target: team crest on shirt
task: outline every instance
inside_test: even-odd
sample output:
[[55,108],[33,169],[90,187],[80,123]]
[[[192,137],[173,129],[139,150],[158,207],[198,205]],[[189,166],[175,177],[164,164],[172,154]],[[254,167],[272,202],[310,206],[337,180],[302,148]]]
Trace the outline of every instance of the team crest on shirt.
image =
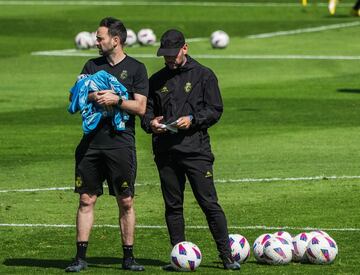
[[163,86],[160,90],[161,93],[165,93],[169,92],[168,88],[165,86]]
[[80,176],[77,176],[75,180],[75,186],[78,188],[82,186],[82,180]]
[[120,75],[120,79],[124,80],[125,79],[127,78],[128,74],[127,70],[123,70]]
[[184,91],[187,93],[189,93],[190,92],[192,88],[192,84],[189,82],[187,82],[184,87]]

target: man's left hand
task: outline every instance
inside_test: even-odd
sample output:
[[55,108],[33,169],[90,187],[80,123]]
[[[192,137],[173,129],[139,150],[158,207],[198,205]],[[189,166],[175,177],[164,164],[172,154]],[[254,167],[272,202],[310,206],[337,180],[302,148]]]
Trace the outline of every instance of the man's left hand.
[[191,120],[190,116],[183,116],[179,118],[178,117],[176,127],[179,129],[188,129],[191,125]]
[[109,106],[117,104],[119,100],[119,96],[115,94],[113,90],[105,90],[97,92],[96,102],[101,105]]

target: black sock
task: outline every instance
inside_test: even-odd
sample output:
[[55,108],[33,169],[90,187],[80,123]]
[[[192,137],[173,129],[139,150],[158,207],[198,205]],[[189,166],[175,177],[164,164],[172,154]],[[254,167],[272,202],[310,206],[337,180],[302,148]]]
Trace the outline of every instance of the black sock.
[[123,255],[124,259],[131,258],[135,257],[133,255],[133,245],[123,245]]
[[88,246],[88,242],[77,242],[77,250],[76,259],[80,259],[85,260],[86,256],[86,251]]

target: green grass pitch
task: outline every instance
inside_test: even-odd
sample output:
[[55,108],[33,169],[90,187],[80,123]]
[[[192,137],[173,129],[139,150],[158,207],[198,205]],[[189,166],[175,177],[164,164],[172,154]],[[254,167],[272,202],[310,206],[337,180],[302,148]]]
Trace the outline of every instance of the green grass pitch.
[[[178,27],[189,38],[208,38],[213,30],[224,29],[230,36],[230,46],[223,50],[213,50],[207,39],[190,43],[190,56],[211,55],[219,58],[197,57],[199,61],[214,70],[218,77],[224,101],[225,111],[219,123],[210,129],[212,147],[216,158],[214,171],[219,199],[227,216],[230,233],[244,234],[251,246],[258,235],[283,228],[295,235],[309,228],[325,229],[338,242],[339,256],[332,265],[322,266],[292,263],[286,266],[258,265],[253,256],[242,266],[241,274],[357,274],[360,267],[357,243],[360,238],[360,144],[360,20],[348,14],[353,1],[341,1],[335,16],[328,16],[326,1],[312,1],[304,8],[296,0],[219,1],[202,6],[200,1],[180,2],[188,5],[147,5],[141,4],[111,6],[79,5],[66,5],[66,1],[48,1],[46,6],[0,0],[0,274],[61,274],[75,253],[75,227],[52,227],[56,225],[74,226],[78,197],[70,189],[54,191],[4,192],[16,189],[73,187],[74,150],[81,137],[80,116],[66,113],[68,92],[86,60],[98,53],[94,50],[80,51],[90,56],[40,56],[34,52],[74,49],[73,39],[79,31],[94,31],[100,19],[106,16],[122,18],[126,26],[136,31],[144,27],[152,28],[158,37],[168,28]],[[135,254],[146,267],[145,274],[164,274],[160,267],[169,261],[170,246],[163,216],[163,207],[158,178],[151,151],[150,138],[137,126],[138,185],[135,196],[137,219]],[[117,213],[115,199],[105,194],[97,202],[95,223],[88,251],[89,268],[85,274],[119,274],[122,251],[117,228],[103,225],[116,225]],[[187,185],[185,207],[188,240],[197,244],[203,252],[203,260],[197,274],[227,274],[222,269],[204,217]],[[131,47],[126,52],[144,62],[150,75],[163,66],[163,59],[145,56],[155,55],[156,47]],[[283,35],[260,39],[248,37],[257,34],[309,29],[324,26],[322,31]],[[21,224],[39,225],[34,227],[16,226]]]

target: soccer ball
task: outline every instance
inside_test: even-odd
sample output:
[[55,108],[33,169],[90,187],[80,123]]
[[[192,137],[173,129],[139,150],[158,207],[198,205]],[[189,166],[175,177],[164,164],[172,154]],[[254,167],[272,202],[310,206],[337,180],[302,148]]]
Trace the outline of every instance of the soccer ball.
[[246,261],[250,255],[250,246],[246,238],[243,236],[239,234],[229,234],[229,239],[231,251],[232,256],[235,261],[239,263],[242,263]]
[[292,244],[289,243],[286,239],[279,237],[272,237],[264,243],[264,258],[266,263],[274,265],[281,265],[289,263],[292,259]]
[[219,30],[212,33],[210,38],[210,42],[213,48],[225,48],[228,46],[229,42],[229,37],[227,33],[221,30]]
[[180,242],[174,246],[171,252],[170,259],[172,265],[176,270],[181,271],[194,271],[200,264],[202,259],[202,255],[200,249],[194,244],[190,242]]
[[83,31],[83,32],[78,33],[75,38],[75,44],[78,49],[87,49],[93,47],[95,43],[94,42],[92,35],[90,32]]
[[128,46],[130,46],[134,45],[137,41],[137,37],[134,31],[130,29],[127,29],[127,37],[125,43]]
[[310,262],[316,264],[328,264],[332,263],[335,259],[338,253],[338,250],[336,242],[330,237],[324,236],[320,234],[316,235],[317,236],[312,237],[308,244],[306,251],[306,254]]
[[264,255],[264,245],[266,241],[272,237],[272,234],[266,233],[261,235],[254,241],[253,247],[253,251],[255,259],[260,263],[264,263],[265,262]]
[[293,246],[294,250],[293,257],[293,261],[298,262],[307,262],[308,260],[305,252],[308,244],[310,240],[313,236],[312,233],[310,233],[302,232],[294,237],[292,241]]
[[152,29],[142,29],[138,32],[137,37],[137,38],[140,44],[143,45],[153,45],[156,41],[156,36],[153,31]]

